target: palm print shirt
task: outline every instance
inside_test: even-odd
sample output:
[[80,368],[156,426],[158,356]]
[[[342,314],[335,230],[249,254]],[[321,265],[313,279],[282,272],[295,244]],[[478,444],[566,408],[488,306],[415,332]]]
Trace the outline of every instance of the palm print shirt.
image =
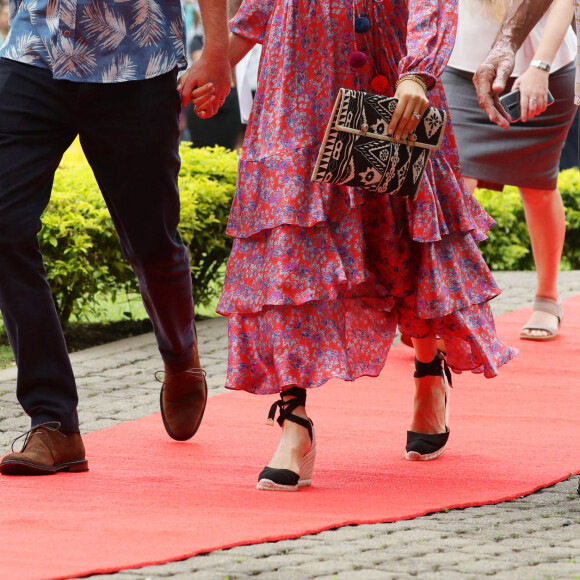
[[0,51],[0,57],[48,69],[53,73],[54,78],[80,82],[110,83],[145,79],[160,75],[177,67],[186,68],[184,21],[180,0],[10,0],[11,29]]

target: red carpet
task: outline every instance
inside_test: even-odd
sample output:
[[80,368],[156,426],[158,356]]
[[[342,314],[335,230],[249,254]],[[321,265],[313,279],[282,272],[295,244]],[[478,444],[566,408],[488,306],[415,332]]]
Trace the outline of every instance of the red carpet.
[[91,471],[85,474],[65,474],[36,478],[0,477],[0,578],[25,580],[72,577],[175,560],[220,548],[294,537],[352,523],[384,522],[414,517],[447,508],[472,506],[515,498],[559,481],[580,470],[580,295],[566,302],[564,325],[558,341],[541,344],[517,340],[518,331],[529,315],[529,308],[497,319],[501,337],[520,348],[520,356],[505,367],[498,378],[490,380],[467,373],[456,377],[451,399],[451,439],[446,453],[435,462],[406,462],[403,453],[412,400],[411,376],[413,360],[411,348],[395,347],[381,379],[361,379],[353,385],[335,381],[309,394],[309,408],[319,435],[319,450],[313,488],[294,493],[257,492],[254,488],[258,473],[278,442],[279,429],[264,425],[271,398],[232,392],[211,398],[202,428],[191,443],[179,444],[164,437],[159,414],[85,436]]

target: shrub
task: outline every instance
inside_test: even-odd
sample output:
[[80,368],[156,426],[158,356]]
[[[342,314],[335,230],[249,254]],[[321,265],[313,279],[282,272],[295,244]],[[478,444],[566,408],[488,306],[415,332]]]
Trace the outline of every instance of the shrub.
[[[80,319],[84,313],[91,312],[98,316],[99,297],[106,296],[113,300],[121,293],[133,293],[138,290],[135,276],[123,257],[110,217],[92,173],[79,146],[77,142],[65,155],[55,177],[52,200],[43,217],[43,227],[39,236],[47,268],[47,274],[61,321],[65,326],[73,314]],[[219,147],[208,149],[193,149],[183,143],[180,149],[182,165],[179,177],[182,205],[180,231],[191,255],[194,300],[199,304],[208,306],[221,291],[224,269],[231,246],[231,240],[225,233],[228,215],[235,188],[238,157],[236,153]],[[489,233],[489,239],[481,245],[483,256],[493,270],[533,270],[533,259],[521,200],[516,188],[506,187],[503,193],[487,190],[476,190],[476,196],[485,209],[499,223]],[[560,173],[559,184],[566,210],[567,232],[562,267],[580,269],[580,173],[576,168]]]
[[484,258],[491,270],[530,270],[533,266],[533,260],[530,249],[530,241],[525,221],[523,208],[519,193],[516,188],[506,187],[502,193],[493,190],[479,189],[474,194],[483,207],[493,218],[497,223],[488,233],[489,239],[481,243],[480,248]]
[[[95,312],[99,303],[94,297],[106,295],[114,299],[121,292],[137,292],[137,282],[132,270],[124,259],[108,212],[92,173],[79,147],[76,143],[66,154],[56,174],[51,201],[43,217],[43,226],[39,238],[47,269],[47,275],[61,322],[65,325],[73,314],[80,317],[89,310]],[[236,153],[218,147],[211,149],[192,149],[186,144],[181,145],[182,166],[179,179],[182,202],[182,215],[180,232],[192,256],[192,278],[195,300],[205,305],[215,297],[221,286],[219,278],[232,245],[225,233],[228,214],[234,192],[238,157]]]
[[[480,248],[485,259],[492,270],[534,270],[533,256],[522,203],[517,188],[509,186],[503,192],[481,189],[475,190],[476,197],[487,212],[496,220],[497,225],[489,231],[489,239],[481,244]],[[580,269],[580,173],[578,169],[569,169],[560,173],[558,183],[566,213],[566,234],[561,267],[565,269]]]
[[79,317],[86,309],[98,307],[94,296],[101,294],[110,294],[113,299],[120,290],[132,291],[136,285],[132,271],[122,256],[118,240],[114,232],[109,214],[89,166],[85,161],[79,162],[67,154],[55,176],[52,199],[42,218],[43,226],[39,236],[40,244],[47,270],[47,276],[61,323],[65,325],[73,314]]
[[577,169],[568,169],[560,173],[558,183],[561,192],[566,214],[566,235],[562,260],[563,266],[573,270],[580,269],[580,171]]
[[237,171],[238,158],[237,154],[220,147],[210,148],[191,148],[183,145],[181,149],[182,164],[179,181],[182,204],[180,232],[190,252],[194,300],[199,304],[207,305],[218,296],[221,291],[226,262],[231,249],[232,239],[225,233],[230,208],[234,194]]

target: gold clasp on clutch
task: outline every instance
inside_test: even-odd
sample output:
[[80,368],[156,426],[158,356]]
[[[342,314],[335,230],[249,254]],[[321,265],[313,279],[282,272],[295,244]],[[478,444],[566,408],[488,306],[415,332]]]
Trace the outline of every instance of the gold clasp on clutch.
[[360,131],[363,136],[365,136],[369,128],[368,124],[364,123],[361,126]]

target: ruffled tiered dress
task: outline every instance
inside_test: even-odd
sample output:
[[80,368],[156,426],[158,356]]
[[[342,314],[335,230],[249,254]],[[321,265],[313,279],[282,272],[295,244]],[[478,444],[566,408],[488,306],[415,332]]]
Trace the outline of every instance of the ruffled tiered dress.
[[[342,86],[371,92],[370,81],[379,68],[391,87],[385,94],[394,94],[396,81],[402,74],[420,74],[428,81],[430,104],[447,109],[440,77],[451,52],[456,26],[456,1],[445,0],[392,1],[355,3],[351,0],[245,0],[230,26],[234,33],[264,44],[258,86],[239,167],[237,188],[227,230],[234,240],[218,312],[229,317],[229,357],[227,387],[262,394],[276,393],[289,386],[318,387],[333,377],[351,381],[363,375],[377,376],[383,368],[398,327],[411,337],[441,336],[446,342],[448,364],[456,371],[473,371],[491,378],[516,352],[498,339],[488,301],[500,293],[477,247],[493,223],[462,183],[456,148],[450,122],[441,148],[433,154],[416,200],[368,194],[360,190],[309,181],[337,92]],[[355,70],[349,66],[349,55],[361,44],[353,28],[353,17],[364,10],[371,18],[373,67]]]

